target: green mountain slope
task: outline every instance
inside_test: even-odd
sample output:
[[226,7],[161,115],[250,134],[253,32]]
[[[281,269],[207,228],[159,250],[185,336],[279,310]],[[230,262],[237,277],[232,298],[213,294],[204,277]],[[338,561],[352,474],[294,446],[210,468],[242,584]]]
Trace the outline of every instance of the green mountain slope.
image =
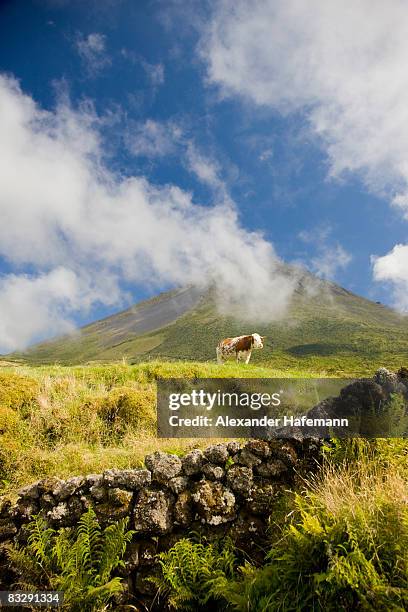
[[149,359],[177,359],[202,361],[215,359],[215,347],[220,338],[257,331],[267,337],[265,349],[253,353],[253,361],[270,364],[276,367],[288,366],[340,372],[365,370],[382,365],[395,367],[408,362],[408,317],[400,315],[391,309],[358,296],[332,283],[315,280],[316,290],[305,289],[309,283],[300,281],[286,319],[268,324],[249,323],[218,314],[211,292],[201,293],[191,287],[161,294],[157,297],[140,303],[130,309],[84,327],[74,335],[62,337],[34,346],[25,353],[12,356],[33,363],[77,363],[91,361],[112,361],[126,358],[132,362]]

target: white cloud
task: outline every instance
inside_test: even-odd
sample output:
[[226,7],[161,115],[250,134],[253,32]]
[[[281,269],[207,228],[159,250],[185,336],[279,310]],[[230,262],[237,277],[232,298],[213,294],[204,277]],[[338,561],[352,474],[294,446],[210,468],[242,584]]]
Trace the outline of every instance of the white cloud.
[[[351,3],[332,0],[261,0],[253,4],[242,0],[223,0],[215,4],[212,17],[202,32],[200,51],[207,64],[208,81],[219,86],[223,95],[238,95],[256,105],[268,107],[285,115],[299,111],[305,114],[310,128],[327,152],[331,177],[339,177],[354,173],[359,176],[369,190],[386,198],[408,218],[408,81],[406,77],[406,66],[408,54],[408,13],[406,3],[401,0],[361,0]],[[401,286],[395,288],[400,295]]]
[[394,304],[400,311],[408,312],[408,245],[397,244],[388,254],[382,257],[372,257],[374,278],[378,281],[383,282],[390,282],[393,286],[394,300]]
[[[170,285],[194,284],[204,287],[215,285],[221,308],[228,313],[238,303],[247,318],[272,319],[283,315],[292,294],[295,281],[283,275],[272,246],[260,234],[245,231],[239,224],[234,206],[229,202],[210,207],[194,204],[189,194],[172,185],[157,188],[142,177],[121,178],[111,173],[103,162],[103,144],[98,130],[99,120],[88,112],[78,112],[63,104],[53,112],[42,111],[29,96],[23,94],[15,81],[0,76],[0,218],[0,257],[6,258],[14,273],[1,277],[0,322],[0,351],[24,347],[34,339],[67,330],[73,314],[88,311],[97,303],[120,304],[124,296],[121,288],[124,283],[149,285],[152,289]],[[28,268],[31,276],[20,272]]]
[[148,119],[143,122],[135,123],[126,138],[126,143],[130,152],[134,155],[139,155],[153,158],[166,156],[174,153],[179,144],[182,133],[181,129],[175,124],[171,122],[161,122]]
[[198,180],[212,189],[219,200],[229,200],[226,186],[222,176],[222,170],[220,165],[214,157],[203,153],[193,140],[178,123],[171,121],[163,122],[150,120],[134,123],[126,138],[126,143],[129,150],[133,155],[154,158],[176,155],[180,161],[188,171],[195,175]]
[[344,269],[349,265],[352,260],[351,254],[347,252],[341,244],[331,238],[332,228],[328,225],[322,225],[310,231],[303,231],[299,233],[299,239],[308,244],[312,244],[315,250],[316,255],[308,259],[306,263],[307,267],[320,278],[333,280],[339,271]]
[[81,34],[78,35],[75,46],[87,72],[91,76],[95,76],[105,68],[111,64],[111,60],[106,52],[106,36],[99,33],[92,33],[85,37]]
[[190,171],[195,174],[199,181],[207,185],[220,192],[225,192],[225,185],[221,177],[221,170],[219,165],[215,160],[211,159],[207,156],[202,154],[192,141],[187,142],[186,155],[187,166]]

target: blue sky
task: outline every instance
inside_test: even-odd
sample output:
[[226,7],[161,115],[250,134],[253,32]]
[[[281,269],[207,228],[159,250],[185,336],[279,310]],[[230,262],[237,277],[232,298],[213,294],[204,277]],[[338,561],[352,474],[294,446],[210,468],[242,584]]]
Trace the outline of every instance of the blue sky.
[[[15,178],[0,183],[0,213],[3,217],[0,252],[0,351],[12,350],[107,314],[165,288],[185,282],[216,282],[222,294],[231,291],[228,276],[231,265],[231,286],[244,273],[254,285],[255,306],[260,312],[280,284],[276,266],[266,272],[269,243],[273,246],[273,257],[301,264],[359,294],[406,310],[408,303],[405,244],[407,239],[404,156],[408,149],[402,107],[408,91],[403,75],[406,46],[400,35],[383,56],[372,52],[383,44],[391,24],[404,31],[399,2],[392,3],[390,13],[396,23],[384,23],[381,3],[375,3],[368,25],[357,7],[354,15],[343,14],[336,3],[312,2],[312,17],[303,15],[299,3],[263,2],[249,15],[247,2],[191,3],[187,8],[178,2],[19,0],[0,3],[0,66],[4,91],[3,130],[14,123],[5,115],[21,105],[21,114],[14,118],[23,142],[34,143],[30,154],[26,145],[14,149],[13,134],[8,134],[13,151],[9,166],[17,169]],[[110,219],[122,200],[118,193],[133,177],[140,181],[122,205],[135,229],[135,241],[150,235],[141,252],[129,242],[126,254],[118,234],[127,228],[126,220]],[[227,234],[238,232],[246,245],[242,252],[234,239],[221,248],[222,236],[210,233],[220,214]],[[65,184],[52,182],[68,166],[69,195],[57,203]],[[291,292],[287,286],[270,316],[281,316]],[[377,79],[391,74],[389,86],[402,82],[389,98],[383,96],[388,84]],[[44,146],[41,129],[49,142],[45,144],[43,164],[37,168],[36,148]],[[189,222],[196,235],[189,246],[181,249],[184,233],[189,234]],[[109,242],[109,222],[116,234],[114,244]],[[334,43],[324,36],[335,27]],[[65,167],[62,151],[72,152]],[[99,194],[89,211],[87,199]],[[44,196],[48,171],[51,185]],[[316,68],[314,57],[326,58]],[[361,27],[348,28],[350,18]],[[169,273],[169,257],[177,260]],[[178,227],[171,242],[173,223]],[[27,99],[36,107],[27,110]]]

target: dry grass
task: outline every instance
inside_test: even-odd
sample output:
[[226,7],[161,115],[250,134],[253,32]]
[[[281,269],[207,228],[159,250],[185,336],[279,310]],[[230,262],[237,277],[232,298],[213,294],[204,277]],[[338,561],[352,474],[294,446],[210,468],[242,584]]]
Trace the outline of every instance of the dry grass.
[[97,473],[111,467],[130,468],[142,465],[145,455],[159,449],[181,454],[195,447],[202,447],[212,442],[207,439],[157,439],[156,434],[156,377],[161,376],[199,375],[199,371],[194,364],[166,364],[152,363],[133,367],[125,365],[75,367],[8,367],[0,370],[0,494],[15,492],[19,487],[32,481],[47,476],[67,477],[78,474]]

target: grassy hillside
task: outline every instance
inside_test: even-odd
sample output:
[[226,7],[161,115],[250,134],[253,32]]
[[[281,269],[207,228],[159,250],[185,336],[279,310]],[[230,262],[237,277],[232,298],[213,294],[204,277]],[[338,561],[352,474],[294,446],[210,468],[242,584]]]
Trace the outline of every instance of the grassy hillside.
[[300,282],[286,318],[269,324],[260,324],[219,315],[211,293],[200,295],[192,288],[169,292],[139,304],[131,309],[84,327],[75,334],[36,345],[25,353],[11,356],[34,364],[49,363],[73,364],[91,361],[110,362],[125,359],[132,363],[148,359],[210,361],[215,360],[215,347],[220,338],[256,331],[267,337],[265,350],[253,354],[253,363],[270,368],[320,371],[337,374],[359,374],[383,365],[396,369],[408,360],[408,318],[384,306],[359,297],[332,283],[319,282],[313,294]]

